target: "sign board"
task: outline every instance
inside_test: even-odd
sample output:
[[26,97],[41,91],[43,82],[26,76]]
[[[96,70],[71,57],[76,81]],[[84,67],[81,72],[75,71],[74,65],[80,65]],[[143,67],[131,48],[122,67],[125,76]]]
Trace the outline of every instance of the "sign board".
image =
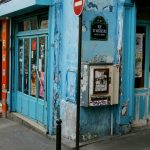
[[104,41],[108,39],[108,25],[105,20],[102,16],[97,16],[94,20],[91,25],[91,40],[97,40]]
[[75,15],[79,16],[80,15],[81,15],[84,5],[85,0],[74,0],[74,11]]

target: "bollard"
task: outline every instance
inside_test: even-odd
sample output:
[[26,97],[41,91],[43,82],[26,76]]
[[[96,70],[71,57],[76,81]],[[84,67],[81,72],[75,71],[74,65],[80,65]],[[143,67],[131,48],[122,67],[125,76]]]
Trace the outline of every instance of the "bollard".
[[56,124],[56,150],[61,150],[61,123],[62,123],[61,119],[58,119],[56,122],[57,126]]

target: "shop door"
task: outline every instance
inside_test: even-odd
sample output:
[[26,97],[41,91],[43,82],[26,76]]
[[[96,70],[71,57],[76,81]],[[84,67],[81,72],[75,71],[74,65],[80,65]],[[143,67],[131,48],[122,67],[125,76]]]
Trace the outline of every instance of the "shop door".
[[135,87],[134,102],[135,106],[134,111],[134,117],[133,126],[143,126],[148,124],[149,123],[150,115],[150,69],[149,71],[150,64],[149,66],[150,58],[150,25],[148,24],[139,24],[136,29],[136,42],[135,61]]
[[0,40],[0,103],[2,99],[2,42]]
[[16,81],[17,81],[16,85],[17,91],[17,102],[16,104],[17,112],[22,114],[32,119],[45,126],[47,125],[47,94],[46,90],[47,80],[47,69],[46,71],[47,65],[47,58],[46,60],[47,52],[47,35],[42,35],[38,36],[20,37],[17,37],[17,44],[16,42],[17,48],[17,52],[16,57],[17,55],[16,63],[17,77]]

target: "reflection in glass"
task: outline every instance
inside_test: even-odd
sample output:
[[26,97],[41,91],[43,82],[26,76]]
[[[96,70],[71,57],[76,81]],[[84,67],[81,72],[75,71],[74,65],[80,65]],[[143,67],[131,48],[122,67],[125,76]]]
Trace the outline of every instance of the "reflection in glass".
[[37,17],[33,17],[32,19],[31,17],[31,30],[36,30],[38,25],[37,21]]
[[30,48],[29,43],[29,39],[25,39],[24,42],[24,93],[28,94],[28,84],[29,70],[29,46]]
[[32,45],[31,58],[31,95],[36,97],[36,86],[37,76],[36,75],[37,67],[36,63],[37,65],[37,39],[36,38],[32,38],[31,43],[32,41]]
[[22,78],[23,74],[22,76],[22,71],[23,67],[22,69],[23,58],[22,55],[23,57],[23,41],[21,38],[18,43],[18,90],[21,91],[22,91]]
[[42,17],[44,16],[40,17],[39,18],[39,27],[40,29],[44,29],[48,28],[48,16]]
[[39,63],[38,61],[39,67],[38,66],[39,69],[39,97],[43,99],[44,99],[44,79],[45,67],[44,69],[45,65],[45,37],[40,37],[39,40],[40,44],[39,42]]
[[30,19],[19,22],[18,26],[18,30],[21,31],[29,31],[30,29],[30,20],[28,20]]

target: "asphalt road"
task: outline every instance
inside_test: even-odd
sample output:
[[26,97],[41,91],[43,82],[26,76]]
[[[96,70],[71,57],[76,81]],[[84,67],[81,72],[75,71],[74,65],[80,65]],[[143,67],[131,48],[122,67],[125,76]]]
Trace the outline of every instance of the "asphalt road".
[[[32,130],[25,127],[24,126],[12,121],[5,119],[0,118],[0,150],[56,150],[55,143],[55,141],[53,140],[51,140],[43,135],[36,132]],[[62,146],[62,150],[68,150],[63,146]]]
[[[56,150],[55,144],[55,140],[50,139],[45,136],[30,129],[24,126],[10,120],[0,118],[0,150]],[[101,140],[89,145],[81,147],[80,150],[150,150],[150,130],[146,129],[148,130],[140,130],[140,131],[123,136],[114,137],[110,139],[105,140]],[[68,150],[68,148],[67,148],[62,145],[62,150]]]
[[93,144],[88,145],[81,148],[81,150],[150,150],[150,130],[141,130],[143,131],[139,131],[135,133],[131,133],[131,134],[120,137],[113,138],[109,140],[101,141],[97,142]]

